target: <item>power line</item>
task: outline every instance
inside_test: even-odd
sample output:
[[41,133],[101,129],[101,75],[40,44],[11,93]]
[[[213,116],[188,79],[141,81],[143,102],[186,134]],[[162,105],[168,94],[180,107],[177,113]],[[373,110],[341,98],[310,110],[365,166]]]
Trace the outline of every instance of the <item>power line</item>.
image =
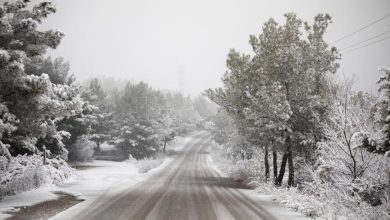
[[362,27],[349,34],[346,35],[330,43],[333,44],[337,42],[341,41],[351,36],[352,36],[357,33],[377,23],[389,17],[390,17],[390,14],[389,14],[385,15],[385,16],[378,19],[370,23],[369,24]]
[[390,30],[389,30],[387,31],[386,31],[377,35],[374,36],[362,41],[356,43],[348,46],[341,49],[339,50],[342,51],[343,51],[354,47],[366,42],[379,37],[388,33],[390,33]]
[[346,51],[340,54],[344,54],[352,52],[356,50],[358,50],[372,45],[380,42],[390,38],[390,36],[386,36],[388,37],[382,38],[373,42],[367,44],[360,47],[354,48]]

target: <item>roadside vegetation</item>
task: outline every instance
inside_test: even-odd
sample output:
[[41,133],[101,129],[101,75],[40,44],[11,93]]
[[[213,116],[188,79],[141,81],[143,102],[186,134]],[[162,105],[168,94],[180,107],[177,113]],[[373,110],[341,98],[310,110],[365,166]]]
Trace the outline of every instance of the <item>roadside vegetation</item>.
[[140,172],[146,172],[162,163],[167,144],[177,136],[184,135],[202,125],[202,121],[211,115],[207,112],[202,111],[205,104],[213,105],[203,97],[191,98],[175,92],[157,90],[143,82],[117,81],[108,88],[107,84],[96,78],[83,82],[78,82],[74,75],[69,73],[70,64],[62,58],[52,58],[47,56],[47,51],[55,49],[60,43],[65,34],[57,30],[41,30],[39,26],[45,18],[57,11],[52,3],[44,1],[32,7],[28,0],[19,0],[14,2],[6,2],[0,8],[0,197],[36,188],[46,184],[59,184],[72,175],[72,170],[67,162],[77,163],[92,160],[97,153],[101,153],[101,144],[113,146],[114,157],[124,160],[133,158],[140,161]]
[[220,106],[220,111],[214,118],[212,127],[215,143],[213,150],[214,160],[222,170],[263,192],[272,193],[278,201],[309,216],[327,219],[390,219],[390,129],[389,124],[390,86],[390,69],[384,67],[379,70],[384,76],[378,80],[379,88],[378,95],[352,90],[353,80],[345,79],[336,75],[339,65],[337,61],[342,58],[336,47],[331,47],[323,38],[332,19],[328,14],[318,14],[312,23],[305,22],[292,13],[287,13],[284,23],[280,24],[271,18],[263,26],[259,36],[251,35],[249,43],[253,51],[248,55],[231,49],[226,62],[228,69],[222,79],[223,87],[206,91],[208,97]]

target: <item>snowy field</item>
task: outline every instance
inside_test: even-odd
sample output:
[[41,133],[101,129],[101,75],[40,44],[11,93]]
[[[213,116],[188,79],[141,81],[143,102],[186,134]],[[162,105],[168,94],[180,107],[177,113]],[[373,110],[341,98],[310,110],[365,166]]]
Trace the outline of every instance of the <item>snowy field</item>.
[[[10,216],[3,212],[15,211],[15,207],[29,206],[49,200],[54,200],[59,197],[54,192],[64,192],[76,196],[84,201],[72,207],[65,212],[59,213],[57,217],[62,217],[67,214],[76,212],[83,209],[89,204],[93,203],[96,199],[104,194],[108,194],[118,192],[133,185],[164,168],[173,158],[167,157],[158,167],[153,169],[146,173],[140,172],[142,166],[134,159],[121,162],[95,160],[91,162],[77,164],[78,168],[74,176],[61,186],[47,186],[34,190],[17,194],[13,196],[9,196],[0,201],[0,219],[5,219]],[[179,151],[187,142],[191,140],[191,137],[178,137],[168,145],[166,149],[173,151]]]

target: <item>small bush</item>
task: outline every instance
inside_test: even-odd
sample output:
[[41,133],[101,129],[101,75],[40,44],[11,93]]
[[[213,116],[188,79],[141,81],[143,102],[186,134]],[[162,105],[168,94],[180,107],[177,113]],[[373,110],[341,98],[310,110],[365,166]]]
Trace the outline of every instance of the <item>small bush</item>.
[[159,154],[155,157],[145,158],[137,161],[136,166],[138,169],[140,173],[145,173],[149,171],[154,168],[158,167],[160,165],[164,162],[164,156],[161,154]]
[[29,156],[25,155],[18,155],[17,157],[13,157],[8,164],[7,157],[0,156],[0,198],[8,195],[12,195],[21,192],[37,188],[44,185],[52,184],[57,185],[62,183],[73,174],[73,169],[62,159],[57,158],[53,159],[47,159],[47,164],[43,166],[43,158],[39,155],[33,155]]
[[178,135],[183,135],[187,134],[192,131],[196,129],[196,124],[188,122],[182,122],[178,127],[176,131],[177,131]]
[[85,135],[80,135],[82,136],[77,137],[76,142],[69,147],[69,153],[68,157],[70,161],[79,161],[81,162],[88,161],[92,160],[92,157],[94,153],[94,149],[96,148],[96,143],[90,140],[89,141],[89,137]]
[[259,178],[263,178],[264,170],[263,164],[264,162],[263,157],[264,159],[263,153],[258,149],[250,149],[250,159],[243,159],[241,155],[247,156],[247,152],[243,152],[237,153],[233,148],[223,149],[226,145],[220,145],[214,142],[211,146],[211,155],[214,160],[219,168],[224,172],[234,179],[238,179],[245,182],[259,181]]

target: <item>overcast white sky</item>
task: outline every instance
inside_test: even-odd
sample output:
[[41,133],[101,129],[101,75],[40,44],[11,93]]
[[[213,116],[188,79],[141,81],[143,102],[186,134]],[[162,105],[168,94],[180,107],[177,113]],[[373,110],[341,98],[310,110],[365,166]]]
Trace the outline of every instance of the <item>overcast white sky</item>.
[[[317,13],[329,13],[333,19],[326,38],[331,42],[385,15],[390,14],[390,0],[324,0],[320,1],[308,0],[263,1],[257,0],[167,0],[161,1],[153,0],[53,0],[57,7],[57,13],[49,17],[42,25],[46,28],[56,28],[62,30],[66,35],[58,49],[51,54],[55,56],[62,56],[70,62],[72,72],[80,79],[103,75],[149,82],[153,86],[162,89],[181,90],[185,93],[194,95],[208,88],[221,85],[220,79],[226,69],[225,65],[226,55],[231,47],[243,52],[251,52],[248,42],[250,34],[259,34],[263,23],[271,17],[283,22],[282,15],[287,12],[296,12],[302,19],[311,21]],[[339,74],[349,75],[356,74],[358,78],[355,88],[370,91],[376,91],[375,83],[379,76],[376,70],[381,66],[390,66],[390,38],[377,44],[343,55]],[[336,44],[340,49],[390,29],[390,17],[366,30]]]

